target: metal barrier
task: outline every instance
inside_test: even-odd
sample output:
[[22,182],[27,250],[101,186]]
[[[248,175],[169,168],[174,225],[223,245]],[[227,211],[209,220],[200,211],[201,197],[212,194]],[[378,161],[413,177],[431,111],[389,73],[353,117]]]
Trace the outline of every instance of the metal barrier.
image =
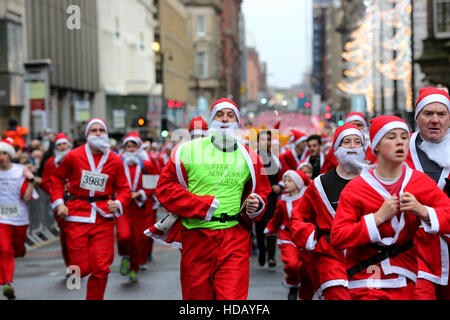
[[31,201],[27,204],[29,213],[29,220],[30,220],[25,246],[27,250],[33,247],[40,246],[58,237],[60,231],[53,216],[53,212],[50,206],[50,196],[38,186],[34,186],[39,195],[39,198]]

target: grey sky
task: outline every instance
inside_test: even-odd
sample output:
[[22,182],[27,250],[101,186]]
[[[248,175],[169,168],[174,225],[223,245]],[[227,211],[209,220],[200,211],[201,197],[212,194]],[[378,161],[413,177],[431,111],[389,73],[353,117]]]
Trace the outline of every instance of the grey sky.
[[271,86],[282,87],[289,87],[300,82],[303,78],[303,74],[311,69],[312,31],[312,0],[244,0],[242,4],[242,10],[244,15],[246,31],[252,35],[261,62],[266,61],[268,65],[268,84]]

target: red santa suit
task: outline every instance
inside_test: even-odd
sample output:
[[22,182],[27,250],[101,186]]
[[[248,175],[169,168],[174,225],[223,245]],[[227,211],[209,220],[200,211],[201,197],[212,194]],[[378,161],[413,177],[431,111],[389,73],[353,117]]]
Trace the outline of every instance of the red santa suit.
[[[153,206],[154,204],[152,196],[156,185],[157,178],[159,173],[152,163],[141,159],[138,164],[127,164],[126,159],[122,158],[124,165],[124,169],[128,184],[132,192],[138,192],[141,194],[140,198],[132,200],[124,210],[124,214],[117,219],[117,237],[119,256],[130,256],[130,270],[138,272],[141,265],[145,264],[149,251],[149,245],[148,238],[144,234],[145,229],[150,225],[155,223],[155,216],[153,212]],[[143,143],[138,134],[132,135],[131,133],[124,139],[123,146],[129,141],[134,141],[139,145]],[[147,181],[147,179],[152,180],[154,181]],[[144,184],[144,178],[146,179]]]
[[[292,143],[292,147],[288,149],[283,153],[279,155],[279,160],[281,164],[280,177],[288,170],[296,170],[301,162],[309,155],[309,151],[306,146],[304,150],[300,157],[296,154],[295,147],[300,143],[307,140],[307,135],[299,130],[292,129],[292,135],[289,141]],[[282,180],[279,184],[283,185]]]
[[[123,208],[127,207],[131,197],[130,191],[122,162],[118,156],[108,150],[102,154],[93,154],[88,143],[69,152],[52,177],[52,185],[50,191],[53,210],[58,204],[63,204],[64,188],[68,179],[70,196],[66,204],[69,212],[66,218],[67,224],[66,229],[70,263],[79,267],[82,277],[90,275],[87,286],[87,299],[103,299],[111,264],[114,258],[114,214],[109,212],[107,202],[112,199],[118,204],[119,210],[115,216],[123,215]],[[90,126],[95,123],[100,123],[107,130],[106,123],[100,119],[91,119],[88,123],[86,129],[86,136]]]
[[301,289],[298,292],[298,297],[303,300],[311,300],[314,294],[314,290],[312,288],[310,270],[310,255],[305,251],[300,250],[294,243],[291,236],[290,219],[292,210],[299,202],[305,191],[306,187],[309,183],[309,178],[303,172],[299,171],[288,170],[284,175],[290,176],[298,186],[299,193],[293,196],[283,194],[277,202],[276,209],[272,218],[268,223],[264,231],[265,234],[274,234],[278,233],[277,243],[281,252],[281,258],[284,264],[284,271],[286,275],[284,285],[289,288],[296,287]]
[[[450,299],[450,286],[448,286],[449,268],[449,251],[450,235],[444,234],[428,234],[422,229],[418,229],[415,240],[418,251],[418,278],[416,290],[416,299],[425,300],[432,300],[436,299],[436,289],[440,299]],[[420,93],[416,106],[416,117],[421,110],[428,104],[434,102],[440,102],[446,104],[450,111],[450,101],[447,93],[443,90],[432,88],[423,88]],[[410,167],[422,172],[425,172],[419,158],[418,151],[416,147],[416,141],[419,136],[419,132],[414,132],[410,138],[410,145],[408,157],[406,161]],[[443,190],[446,184],[445,178],[450,178],[450,167],[442,167],[442,171],[437,184],[439,188]],[[435,285],[440,286],[435,289]]]
[[[29,214],[25,200],[23,199],[29,183],[23,174],[25,166],[12,163],[12,167],[8,170],[4,171],[0,170],[0,285],[13,282],[14,266],[14,258],[24,256],[25,250],[26,233],[29,223]],[[9,141],[4,140],[0,142],[0,152],[7,152],[13,159],[15,152],[13,146]],[[37,199],[39,196],[35,189],[32,190],[32,199]]]
[[[208,229],[185,229],[181,223],[181,219],[177,219],[171,228],[164,232],[169,234],[168,238],[181,242],[182,252],[180,271],[180,278],[182,285],[183,299],[200,299],[204,300],[217,299],[246,299],[248,293],[249,273],[249,260],[251,253],[251,243],[248,230],[254,221],[261,219],[264,212],[268,195],[271,189],[264,167],[258,155],[247,147],[237,142],[239,149],[244,157],[251,174],[251,178],[245,186],[241,199],[240,223],[232,228],[214,230]],[[156,191],[157,198],[167,210],[182,218],[193,218],[202,220],[211,221],[215,210],[218,206],[218,202],[215,196],[207,195],[197,195],[188,191],[189,177],[180,156],[183,146],[192,142],[187,142],[176,147],[163,170],[159,179]],[[230,99],[219,99],[211,108],[211,118],[219,110],[225,108],[233,109],[239,122],[239,112],[237,106]],[[251,194],[260,200],[259,210],[254,213],[245,213],[245,201]],[[211,258],[210,262],[202,261],[206,251]],[[153,236],[154,227],[146,231],[149,236]],[[214,274],[214,280],[211,284],[211,274]],[[173,231],[177,236],[170,235]]]
[[[54,155],[45,162],[42,175],[40,186],[46,193],[50,194],[51,178],[55,170],[62,160],[61,158],[57,164]],[[66,237],[65,229],[66,223],[65,219],[57,216],[55,209],[53,212],[54,218],[57,223],[59,230],[60,230],[59,235],[62,253],[63,257],[66,267],[70,266]],[[69,138],[63,133],[58,133],[55,137],[55,147],[62,143],[67,143],[71,147],[73,146]]]

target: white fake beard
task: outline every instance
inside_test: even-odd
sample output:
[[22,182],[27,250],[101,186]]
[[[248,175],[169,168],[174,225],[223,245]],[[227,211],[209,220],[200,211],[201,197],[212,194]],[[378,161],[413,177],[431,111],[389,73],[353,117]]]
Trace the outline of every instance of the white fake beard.
[[[365,156],[365,152],[364,147],[351,149],[347,148],[339,147],[334,153],[340,165],[348,172],[355,173],[359,173],[362,169],[364,165]],[[349,152],[356,152],[356,154],[352,153],[349,154]]]
[[138,152],[124,152],[122,156],[124,160],[124,163],[128,165],[135,165],[139,163],[139,157]]
[[[236,141],[240,141],[237,133],[239,126],[237,122],[225,123],[219,121],[213,120],[208,131],[210,135],[214,136],[218,145],[223,145],[225,148],[232,147]],[[227,128],[221,128],[225,126]]]
[[150,159],[149,155],[146,150],[142,147],[141,147],[137,153],[139,157],[143,159],[143,160],[150,161]]
[[110,148],[110,142],[108,136],[106,135],[97,136],[89,135],[87,138],[87,142],[90,147],[96,150],[98,150],[104,153]]
[[67,149],[66,151],[60,151],[54,150],[54,161],[55,165],[59,165],[67,154],[69,153],[71,149]]
[[446,168],[450,168],[450,130],[448,130],[442,141],[438,143],[434,143],[427,141],[423,140],[419,147],[423,151],[425,152],[429,159],[435,162],[440,166]]

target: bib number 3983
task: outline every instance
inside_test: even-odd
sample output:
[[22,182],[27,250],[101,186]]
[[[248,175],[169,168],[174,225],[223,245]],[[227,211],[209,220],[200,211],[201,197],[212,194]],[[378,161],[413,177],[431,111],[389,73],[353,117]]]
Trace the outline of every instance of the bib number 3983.
[[3,219],[9,219],[14,218],[19,216],[19,205],[15,203],[11,204],[0,204],[0,218]]
[[109,176],[104,174],[92,172],[91,171],[83,170],[81,179],[80,184],[80,188],[92,191],[103,192],[105,191],[105,187],[107,182],[108,177]]

